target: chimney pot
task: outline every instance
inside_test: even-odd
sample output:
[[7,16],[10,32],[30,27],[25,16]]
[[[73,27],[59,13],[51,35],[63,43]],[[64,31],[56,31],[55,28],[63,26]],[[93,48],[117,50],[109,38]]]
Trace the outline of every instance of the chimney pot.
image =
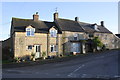
[[105,27],[104,26],[104,21],[101,21],[101,26]]
[[75,21],[79,21],[79,17],[75,17]]

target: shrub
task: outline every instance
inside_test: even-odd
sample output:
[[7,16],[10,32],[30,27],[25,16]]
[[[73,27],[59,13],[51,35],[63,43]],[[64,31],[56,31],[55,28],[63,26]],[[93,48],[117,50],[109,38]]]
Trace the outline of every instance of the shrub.
[[42,56],[44,60],[46,56],[46,52],[43,52],[42,55]]
[[15,57],[15,59],[13,59],[17,62],[20,62],[21,58],[19,57]]

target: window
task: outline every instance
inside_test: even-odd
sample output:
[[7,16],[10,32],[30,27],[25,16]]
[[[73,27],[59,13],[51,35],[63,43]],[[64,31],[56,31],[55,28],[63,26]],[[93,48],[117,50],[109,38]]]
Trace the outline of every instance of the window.
[[78,40],[78,34],[75,34],[74,36],[74,40]]
[[32,45],[28,45],[28,50],[31,50],[32,49]]
[[89,37],[94,37],[94,35],[93,34],[89,34]]
[[97,31],[99,31],[98,26],[96,25],[94,25],[94,29]]
[[35,29],[33,28],[26,28],[26,35],[29,36],[34,36]]
[[50,30],[50,36],[53,37],[57,37],[57,30]]
[[36,47],[36,52],[40,52],[40,46],[38,44]]
[[105,35],[105,40],[107,40],[107,35]]
[[80,50],[80,43],[72,43],[71,46],[71,52],[78,52],[79,54]]
[[52,45],[50,46],[51,48],[51,52],[57,52],[58,50],[58,49],[57,45]]

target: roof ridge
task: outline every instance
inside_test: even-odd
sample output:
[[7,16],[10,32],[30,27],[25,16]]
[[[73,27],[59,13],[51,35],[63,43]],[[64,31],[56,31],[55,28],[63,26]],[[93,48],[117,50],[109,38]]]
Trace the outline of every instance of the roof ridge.
[[[59,18],[58,19],[66,20],[73,21],[75,20],[68,19],[60,18]],[[75,22],[76,22],[77,21],[75,21]]]
[[12,19],[16,19],[25,20],[33,20],[31,19],[26,19],[20,18],[12,17]]
[[[60,19],[72,21],[78,22],[77,21],[69,19],[61,18],[57,18]],[[86,24],[93,24],[95,23],[90,23],[78,21],[81,23]]]

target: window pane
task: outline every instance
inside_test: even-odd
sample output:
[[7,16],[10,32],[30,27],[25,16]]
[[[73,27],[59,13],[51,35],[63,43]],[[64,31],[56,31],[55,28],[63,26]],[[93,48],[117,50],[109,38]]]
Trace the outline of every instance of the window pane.
[[27,36],[30,36],[30,31],[27,31]]
[[74,37],[74,40],[77,40],[77,37]]
[[50,33],[51,37],[57,37],[57,30],[51,30]]
[[36,46],[36,52],[40,52],[40,46]]
[[32,29],[31,34],[31,36],[34,36],[34,31]]
[[57,37],[57,32],[58,31],[54,30],[54,37]]
[[26,28],[26,31],[30,31],[30,28]]
[[54,47],[52,45],[51,47],[51,52],[53,52],[54,51]]
[[32,49],[32,45],[30,45],[29,44],[28,49]]
[[58,51],[58,46],[56,44],[55,49],[55,51]]
[[54,32],[52,30],[51,35],[51,37],[54,37]]

